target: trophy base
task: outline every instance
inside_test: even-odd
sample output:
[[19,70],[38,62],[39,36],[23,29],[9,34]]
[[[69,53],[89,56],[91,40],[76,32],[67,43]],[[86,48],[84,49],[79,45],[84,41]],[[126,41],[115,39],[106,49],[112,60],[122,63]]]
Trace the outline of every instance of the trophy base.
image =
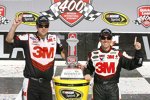
[[60,79],[60,76],[56,76],[54,77],[53,78],[54,88],[55,90],[56,100],[88,100],[89,86],[90,81],[89,83],[89,81],[82,79],[84,80],[79,80],[73,79],[75,80],[71,79],[73,80]]
[[81,69],[77,68],[64,68],[61,74],[60,78],[63,79],[84,79],[83,73]]

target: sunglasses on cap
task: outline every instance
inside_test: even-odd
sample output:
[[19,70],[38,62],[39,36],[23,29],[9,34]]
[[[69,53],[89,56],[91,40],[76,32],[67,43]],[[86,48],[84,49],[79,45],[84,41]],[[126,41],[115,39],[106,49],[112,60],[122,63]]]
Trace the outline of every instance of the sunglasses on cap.
[[48,24],[46,25],[39,24],[38,27],[39,28],[45,28],[43,27],[47,28],[50,26]]
[[100,36],[101,40],[106,40],[104,39],[111,40],[112,38],[112,36],[101,36],[101,38]]

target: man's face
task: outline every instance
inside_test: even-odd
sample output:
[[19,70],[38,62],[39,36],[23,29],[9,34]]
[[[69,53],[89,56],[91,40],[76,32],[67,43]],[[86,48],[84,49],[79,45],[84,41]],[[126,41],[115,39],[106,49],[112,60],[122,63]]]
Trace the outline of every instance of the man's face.
[[49,24],[39,24],[37,27],[38,34],[41,38],[45,36],[46,36],[46,35],[48,32],[49,28]]
[[103,37],[102,35],[100,39],[102,40],[100,40],[102,48],[107,49],[109,49],[111,45],[112,41],[112,36],[108,35],[104,35]]

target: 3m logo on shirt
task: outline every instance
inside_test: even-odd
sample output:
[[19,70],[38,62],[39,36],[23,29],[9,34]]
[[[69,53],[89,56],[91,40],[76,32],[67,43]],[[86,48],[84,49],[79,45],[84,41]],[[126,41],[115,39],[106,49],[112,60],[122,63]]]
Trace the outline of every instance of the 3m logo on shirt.
[[107,63],[109,62],[100,62],[96,63],[96,71],[95,69],[96,73],[100,74],[98,73],[102,73],[106,74],[109,73],[107,74],[114,73],[115,73],[115,63],[113,62]]
[[116,73],[117,67],[115,62],[97,62],[96,65],[95,69],[95,73],[101,76],[107,77],[108,76],[112,75]]
[[54,56],[54,48],[53,47],[47,48],[49,47],[44,47],[36,46],[32,49],[35,50],[33,52],[33,56],[37,58],[53,58]]
[[[95,68],[95,73],[98,74],[98,75],[106,78],[107,76],[111,76],[115,74],[117,70],[117,68],[119,61],[119,56],[117,55],[118,53],[118,51],[114,53],[114,51],[112,50],[108,53],[104,53],[99,50],[97,51],[98,53],[96,54],[92,52],[91,61],[92,59],[93,65]],[[93,56],[98,56],[98,58],[93,58]],[[112,53],[113,51],[113,55]]]
[[[35,46],[35,43],[33,43],[35,40],[32,38],[35,38],[35,36],[31,34],[30,35],[29,42],[30,52],[31,58],[34,62],[35,67],[36,66],[38,65],[45,66],[49,64],[54,61],[54,57],[55,57],[57,44],[55,40],[57,39],[55,38],[57,37],[52,35],[50,36],[52,37],[48,36],[49,37],[48,39],[44,41],[42,40],[36,40],[36,44]],[[54,39],[51,42],[47,41],[51,38],[51,39]],[[36,63],[38,64],[35,64]]]

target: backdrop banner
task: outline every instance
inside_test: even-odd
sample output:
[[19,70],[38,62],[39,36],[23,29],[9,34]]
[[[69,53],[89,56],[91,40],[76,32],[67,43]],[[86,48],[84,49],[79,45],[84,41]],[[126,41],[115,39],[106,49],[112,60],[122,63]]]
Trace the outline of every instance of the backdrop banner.
[[[114,35],[113,40],[117,42],[116,43],[114,46],[115,48],[120,49],[127,52],[129,55],[133,56],[134,54],[134,49],[133,45],[135,36],[137,36],[138,41],[141,42],[142,46],[142,50],[144,55],[144,61],[150,61],[150,34],[143,33],[141,34],[137,33],[139,34],[134,33],[136,34],[128,33],[124,34],[118,33],[114,33]],[[78,61],[85,61],[87,58],[88,52],[89,52],[94,49],[99,47],[100,46],[99,41],[98,34],[100,33],[84,33],[84,35],[81,31],[80,33],[77,32],[79,43],[78,41],[77,47],[78,45],[77,51]],[[0,35],[0,60],[22,60],[24,59],[24,55],[23,50],[22,48],[13,48],[12,45],[5,42],[5,38],[7,33],[3,32],[1,32]],[[64,32],[51,32],[51,34],[57,34],[60,39],[66,50],[67,52],[68,45],[66,41],[68,37],[68,32],[62,33]],[[57,60],[62,60],[60,56],[58,54],[56,57]],[[15,33],[18,34],[20,33]],[[21,34],[23,34],[22,32]]]

